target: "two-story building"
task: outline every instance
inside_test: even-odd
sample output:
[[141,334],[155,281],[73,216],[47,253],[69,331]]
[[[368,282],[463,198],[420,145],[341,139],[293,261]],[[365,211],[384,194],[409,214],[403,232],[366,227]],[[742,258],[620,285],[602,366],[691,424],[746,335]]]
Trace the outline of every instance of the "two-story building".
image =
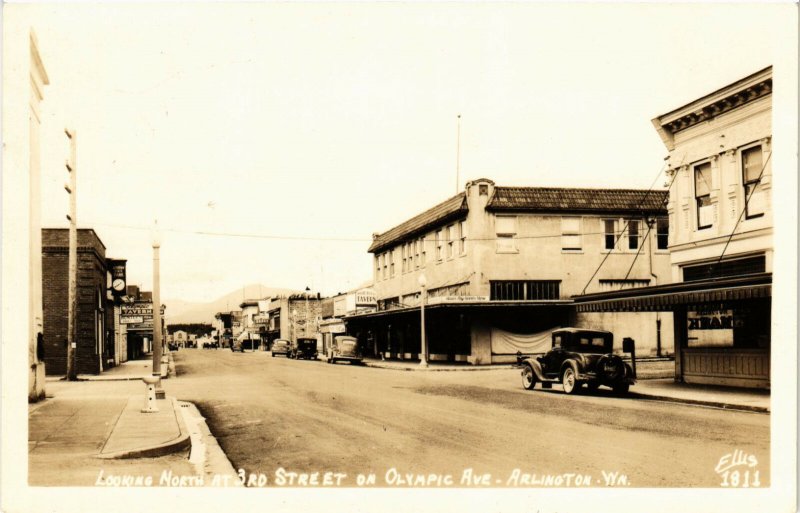
[[321,319],[322,300],[319,294],[300,293],[286,296],[279,296],[270,298],[267,312],[269,325],[265,330],[267,340],[270,348],[275,339],[295,340],[300,337],[316,337],[319,330],[319,323]]
[[241,331],[236,339],[242,344],[243,349],[254,349],[261,346],[260,328],[256,324],[256,319],[259,315],[259,300],[254,299],[244,301],[239,305],[241,310]]
[[676,381],[765,388],[770,386],[771,310],[771,291],[773,254],[772,173],[771,159],[772,149],[772,68],[768,67],[654,119],[653,124],[669,152],[671,188],[668,207],[670,224],[671,285],[636,290],[625,293],[591,294],[577,299],[579,311],[671,311],[674,315],[674,337],[676,341]]
[[[375,235],[368,251],[374,255],[373,280],[379,311],[347,317],[348,330],[370,333],[381,355],[388,358],[419,359],[421,347],[420,304],[424,286],[429,360],[461,361],[479,365],[512,361],[518,351],[527,354],[547,351],[551,330],[563,326],[603,324],[604,329],[615,329],[620,338],[633,335],[643,346],[656,352],[660,313],[649,316],[645,323],[635,316],[607,317],[586,315],[579,319],[573,310],[571,296],[585,292],[651,285],[669,277],[667,205],[667,191],[620,189],[582,189],[496,186],[489,178],[468,182],[464,191],[389,230]],[[664,336],[660,345],[671,348],[671,336]]]

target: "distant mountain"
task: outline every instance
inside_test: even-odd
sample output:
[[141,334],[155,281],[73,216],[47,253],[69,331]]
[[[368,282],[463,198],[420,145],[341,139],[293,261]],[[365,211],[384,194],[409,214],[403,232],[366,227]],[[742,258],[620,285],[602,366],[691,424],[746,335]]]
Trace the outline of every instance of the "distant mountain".
[[167,324],[212,323],[217,312],[237,310],[244,299],[258,299],[273,296],[294,294],[301,291],[288,289],[274,288],[257,284],[251,284],[234,291],[208,303],[193,303],[180,300],[165,300]]

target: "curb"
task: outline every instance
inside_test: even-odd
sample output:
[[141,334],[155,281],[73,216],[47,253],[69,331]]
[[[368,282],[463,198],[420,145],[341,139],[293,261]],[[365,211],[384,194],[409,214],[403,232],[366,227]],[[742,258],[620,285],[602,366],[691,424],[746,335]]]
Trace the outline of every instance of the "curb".
[[627,395],[631,398],[646,400],[651,400],[669,402],[691,405],[703,406],[716,408],[733,411],[739,411],[755,413],[770,414],[770,408],[757,406],[735,404],[718,401],[710,401],[697,399],[681,398],[672,396],[643,394],[639,392],[630,391]]
[[106,454],[99,454],[94,457],[101,459],[122,459],[145,458],[159,457],[177,452],[191,446],[191,439],[183,418],[177,409],[179,406],[175,398],[170,398],[175,416],[178,423],[180,434],[177,438],[164,443],[149,447]]
[[185,401],[177,402],[181,407],[181,413],[189,428],[192,444],[189,460],[195,468],[197,474],[202,476],[204,485],[214,487],[242,487],[243,485],[238,474],[206,424],[205,419],[193,403]]
[[467,371],[471,372],[476,371],[507,370],[516,368],[509,364],[505,364],[478,366],[473,365],[461,367],[439,368],[435,365],[430,365],[426,368],[419,368],[417,363],[415,366],[400,366],[388,364],[383,364],[379,362],[370,362],[362,360],[361,366],[368,367],[402,371],[417,372],[460,372]]

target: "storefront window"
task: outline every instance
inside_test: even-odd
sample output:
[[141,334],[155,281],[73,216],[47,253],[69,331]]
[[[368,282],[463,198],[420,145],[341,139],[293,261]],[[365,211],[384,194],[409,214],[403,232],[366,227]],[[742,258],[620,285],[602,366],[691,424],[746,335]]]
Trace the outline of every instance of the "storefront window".
[[723,305],[715,305],[706,309],[698,308],[687,311],[688,348],[714,348],[767,349],[770,345],[770,317],[771,309],[768,301],[755,301],[744,305],[729,306]]

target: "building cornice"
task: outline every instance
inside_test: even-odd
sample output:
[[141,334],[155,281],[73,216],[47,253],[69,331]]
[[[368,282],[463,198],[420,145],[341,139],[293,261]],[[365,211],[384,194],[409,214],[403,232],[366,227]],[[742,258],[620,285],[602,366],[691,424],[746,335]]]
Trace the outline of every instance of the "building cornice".
[[772,67],[770,66],[755,73],[672,111],[654,118],[652,123],[669,150],[674,149],[673,138],[674,134],[769,95],[772,93]]

